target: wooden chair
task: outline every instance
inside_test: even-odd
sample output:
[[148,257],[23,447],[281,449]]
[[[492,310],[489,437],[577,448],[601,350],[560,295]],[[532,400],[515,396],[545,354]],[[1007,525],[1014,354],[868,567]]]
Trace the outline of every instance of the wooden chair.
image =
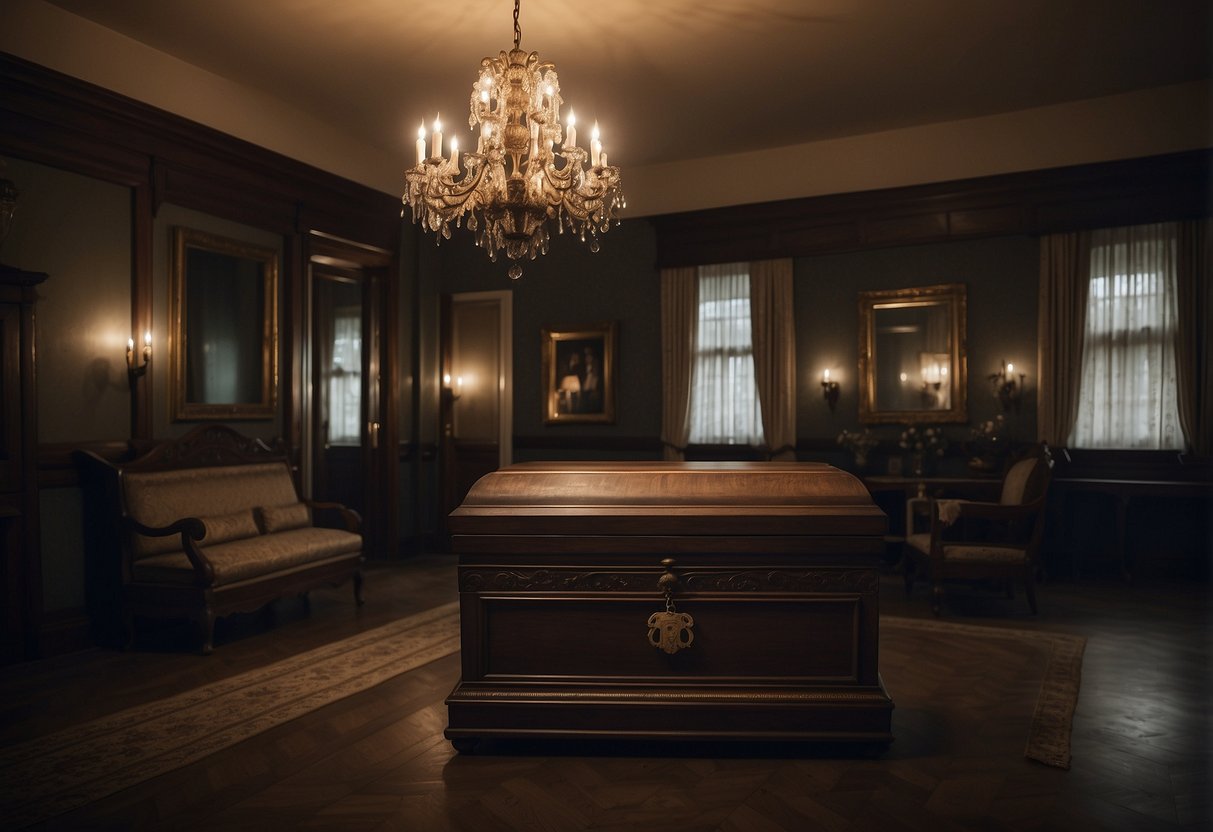
[[[1011,465],[1004,476],[999,503],[914,497],[907,502],[907,536],[904,549],[905,585],[908,595],[916,577],[923,573],[932,584],[931,606],[936,617],[941,613],[945,581],[963,580],[974,581],[993,579],[1003,582],[1011,598],[1015,581],[1022,580],[1032,614],[1038,612],[1034,588],[1039,548],[1043,532],[1046,500],[1053,464],[1047,445],[1041,443],[1028,455]],[[914,518],[921,517],[924,509],[930,523],[929,532],[915,532]]]

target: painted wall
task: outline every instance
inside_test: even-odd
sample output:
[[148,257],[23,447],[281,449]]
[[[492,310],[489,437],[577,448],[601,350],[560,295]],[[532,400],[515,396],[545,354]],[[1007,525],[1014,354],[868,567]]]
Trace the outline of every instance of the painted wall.
[[44,443],[122,439],[129,435],[130,401],[125,360],[126,343],[130,333],[131,240],[131,205],[129,189],[22,160],[6,159],[5,175],[21,190],[11,232],[0,250],[0,258],[7,264],[50,275],[39,288],[36,323],[39,442]]
[[[437,294],[507,288],[514,290],[515,434],[525,446],[530,438],[587,440],[620,437],[654,440],[659,436],[661,403],[659,272],[654,266],[656,237],[648,221],[630,219],[604,237],[601,251],[593,255],[569,238],[557,238],[549,255],[525,264],[523,278],[510,283],[504,261],[493,265],[466,235],[458,235],[425,255],[434,269],[427,277],[436,315]],[[962,282],[967,289],[968,393],[970,424],[946,426],[945,432],[956,444],[968,438],[969,426],[1002,412],[986,377],[1009,360],[1028,375],[1028,393],[1018,414],[1008,414],[1010,435],[1025,442],[1035,439],[1036,312],[1039,246],[1035,238],[1021,236],[915,246],[795,259],[794,263],[797,346],[797,429],[799,441],[817,449],[807,455],[846,465],[848,457],[829,445],[842,429],[858,430],[858,292]],[[543,425],[540,332],[545,326],[574,326],[610,320],[620,322],[616,425]],[[515,454],[518,460],[609,456],[596,450],[522,449]],[[820,375],[827,366],[843,388],[836,412],[830,412],[821,396]],[[437,329],[427,335],[435,341],[427,374],[438,377]],[[891,426],[875,429],[879,436],[895,440],[901,427]],[[433,239],[422,238],[420,247],[433,246]]]
[[[968,410],[971,424],[991,419],[1001,410],[986,376],[999,370],[1002,361],[1010,361],[1027,374],[1028,393],[1018,414],[1007,414],[1010,436],[1027,442],[1036,439],[1035,388],[1038,264],[1038,240],[1021,236],[894,248],[798,259],[794,262],[798,385],[797,431],[800,441],[832,439],[843,429],[858,430],[858,292],[866,290],[903,288],[948,283],[965,284],[967,297]],[[826,368],[842,387],[836,411],[832,413],[822,398],[821,379]],[[946,426],[945,434],[958,443],[968,437],[969,425]],[[879,437],[895,439],[902,429],[896,425],[872,428]],[[825,454],[824,460],[846,465],[846,456]]]
[[[20,268],[48,273],[47,281],[39,286],[36,319],[38,430],[40,445],[124,439],[130,435],[130,399],[125,360],[126,341],[130,337],[131,203],[128,189],[45,166],[16,159],[5,159],[4,175],[21,190],[11,231],[0,250],[0,261]],[[84,606],[83,521],[79,488],[45,488],[41,494],[43,608],[48,614]]]
[[[657,437],[660,432],[660,297],[658,273],[655,267],[656,237],[648,220],[631,220],[613,228],[602,238],[600,252],[594,253],[570,235],[554,236],[549,254],[523,264],[523,277],[512,282],[506,273],[510,265],[503,257],[493,264],[466,231],[454,232],[453,239],[430,251],[434,266],[429,282],[430,306],[436,310],[438,294],[508,289],[513,291],[514,373],[514,430],[516,437]],[[618,352],[616,359],[616,423],[612,425],[586,424],[544,425],[543,420],[544,391],[541,378],[541,331],[546,327],[573,328],[610,321],[619,321]],[[553,453],[536,454],[521,448],[514,459],[555,458]],[[437,375],[437,329],[427,335],[434,339],[432,374]],[[433,237],[423,237],[419,245],[434,247]]]

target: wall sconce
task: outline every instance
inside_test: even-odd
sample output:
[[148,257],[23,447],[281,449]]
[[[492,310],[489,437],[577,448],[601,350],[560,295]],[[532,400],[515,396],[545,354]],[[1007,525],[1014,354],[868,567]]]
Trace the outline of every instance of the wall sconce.
[[823,379],[821,383],[823,390],[823,397],[827,403],[831,412],[834,412],[840,395],[840,386],[838,382],[830,380],[830,369],[825,369],[823,375]]
[[135,343],[133,339],[128,339],[126,358],[129,380],[133,384],[136,379],[146,374],[150,361],[152,350],[152,338],[149,330],[144,334],[141,352],[141,361],[137,361],[135,353]]
[[444,393],[449,396],[452,401],[457,400],[461,397],[464,383],[462,375],[455,377],[453,386],[452,384],[452,376],[448,373],[443,376]]
[[1025,385],[1025,374],[1019,373],[1018,385],[1015,380],[1014,365],[1003,361],[1001,370],[987,377],[993,386],[993,393],[1000,403],[1004,412],[1010,411],[1013,407],[1017,414],[1020,410],[1021,401]]

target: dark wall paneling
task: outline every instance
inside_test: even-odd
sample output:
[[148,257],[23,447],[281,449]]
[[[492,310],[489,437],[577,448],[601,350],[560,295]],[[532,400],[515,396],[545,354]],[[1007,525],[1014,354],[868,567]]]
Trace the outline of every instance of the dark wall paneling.
[[1213,150],[1200,150],[1160,156],[904,187],[682,213],[654,218],[658,239],[657,260],[660,267],[812,255],[985,236],[1037,234],[1207,216],[1210,212]]
[[[153,184],[153,209],[165,201],[283,233],[315,228],[395,251],[399,243],[399,199],[134,100],[0,52],[0,152],[127,185]],[[304,220],[317,224],[300,226]]]

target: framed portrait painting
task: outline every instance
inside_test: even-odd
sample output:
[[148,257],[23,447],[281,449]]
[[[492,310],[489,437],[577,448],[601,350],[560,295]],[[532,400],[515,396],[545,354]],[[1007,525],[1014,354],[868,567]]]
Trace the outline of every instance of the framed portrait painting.
[[617,334],[617,321],[575,328],[562,329],[546,328],[542,331],[542,378],[544,382],[544,424],[579,423],[615,423],[615,357]]

